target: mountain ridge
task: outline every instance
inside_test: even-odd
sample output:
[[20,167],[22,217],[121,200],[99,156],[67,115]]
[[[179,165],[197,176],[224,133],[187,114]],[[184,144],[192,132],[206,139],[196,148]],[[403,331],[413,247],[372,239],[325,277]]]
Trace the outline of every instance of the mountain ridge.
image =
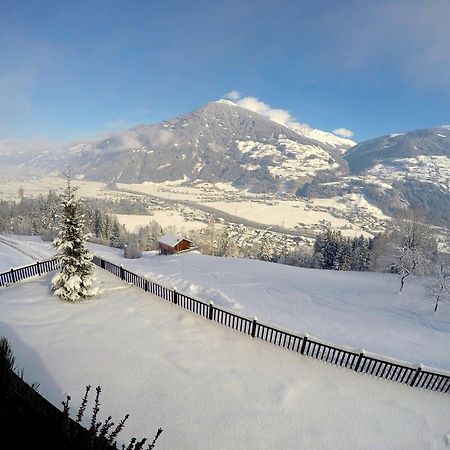
[[305,135],[301,135],[293,130],[266,117],[227,101],[217,101],[208,103],[191,112],[150,125],[142,124],[98,141],[74,144],[58,154],[37,156],[31,163],[49,170],[59,170],[70,167],[72,172],[90,179],[104,181],[131,182],[178,180],[193,182],[197,180],[212,182],[216,180],[231,182],[237,186],[259,191],[295,190],[298,184],[313,178],[320,172],[346,173],[346,164],[341,157],[342,148],[330,143],[324,143]]

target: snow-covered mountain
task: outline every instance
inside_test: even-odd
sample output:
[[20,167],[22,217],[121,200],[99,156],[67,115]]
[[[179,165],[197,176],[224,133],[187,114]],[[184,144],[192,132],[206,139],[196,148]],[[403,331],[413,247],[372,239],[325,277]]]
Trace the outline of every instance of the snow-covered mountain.
[[140,125],[98,141],[73,145],[58,154],[44,154],[33,159],[30,164],[52,170],[66,170],[69,166],[72,173],[96,180],[127,183],[149,181],[183,180],[187,184],[201,180],[212,182],[222,181],[231,182],[238,187],[249,188],[259,192],[284,190],[294,191],[306,181],[313,179],[319,174],[336,175],[346,174],[346,165],[340,155],[354,143],[319,130],[305,129],[301,134],[252,111],[242,108],[227,99],[209,103],[190,113],[152,125]]
[[151,125],[143,124],[96,141],[76,143],[58,151],[44,149],[23,150],[16,142],[0,141],[0,151],[3,167],[25,166],[39,172],[63,173],[69,170],[76,177],[99,181],[129,183],[176,181],[188,185],[204,182],[227,182],[238,188],[249,189],[255,192],[288,192],[300,195],[328,198],[356,193],[362,195],[389,215],[408,205],[420,209],[431,221],[448,227],[450,220],[449,196],[450,188],[450,125],[388,135],[357,144],[323,131],[305,127],[289,128],[253,111],[243,108],[228,100],[220,100],[207,104],[192,112]]
[[349,165],[351,175],[348,179],[353,189],[363,190],[368,198],[378,205],[387,213],[391,213],[406,206],[414,207],[429,220],[449,228],[450,216],[450,126],[441,126],[434,128],[417,130],[389,135],[363,142],[352,148],[344,156]]
[[335,134],[318,129],[306,127],[296,127],[294,131],[299,134],[310,139],[313,139],[320,142],[324,145],[329,146],[342,154],[346,153],[346,151],[353,147],[358,143],[350,139],[340,137],[335,135]]
[[437,187],[448,188],[450,176],[450,126],[442,126],[430,129],[424,129],[384,136],[358,144],[345,154],[345,158],[348,162],[352,173],[372,176],[381,180],[386,183],[408,180],[415,180],[419,182],[432,183]]

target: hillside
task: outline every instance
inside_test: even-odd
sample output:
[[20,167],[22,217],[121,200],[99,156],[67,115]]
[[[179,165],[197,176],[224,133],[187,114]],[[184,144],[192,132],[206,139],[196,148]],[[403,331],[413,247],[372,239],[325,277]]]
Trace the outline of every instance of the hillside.
[[[429,157],[430,161],[435,158],[435,165],[450,159],[450,126],[436,127],[438,128],[415,130],[403,133],[397,133],[369,140],[358,144],[348,151],[344,157],[349,164],[350,169],[353,174],[358,174],[375,166],[380,165],[386,166],[391,165],[395,167],[396,163],[401,163],[404,161],[417,159],[417,161],[425,163]],[[443,164],[442,170],[450,170],[450,164]],[[410,176],[418,175],[411,171]]]
[[103,293],[91,302],[73,305],[58,301],[49,294],[48,286],[51,277],[24,282],[1,291],[0,313],[2,318],[0,333],[7,336],[15,350],[18,366],[24,367],[26,378],[40,383],[40,392],[57,406],[66,391],[75,399],[81,399],[86,384],[99,384],[103,387],[102,410],[115,417],[121,417],[126,410],[131,416],[121,438],[126,441],[133,435],[148,435],[149,428],[161,426],[164,430],[157,447],[161,450],[179,448],[187,449],[250,448],[316,449],[405,448],[416,450],[441,448],[449,431],[450,409],[446,396],[376,379],[295,355],[212,323],[124,284],[112,275],[99,271],[98,277]]
[[344,173],[346,168],[339,155],[350,147],[352,142],[318,130],[305,130],[300,134],[263,116],[228,101],[219,101],[209,103],[190,113],[152,125],[140,125],[98,141],[73,145],[56,154],[45,153],[32,159],[29,165],[47,170],[63,171],[70,167],[73,173],[93,180],[138,183],[145,181],[157,182],[182,180],[188,184],[198,181],[218,182],[231,182],[236,186],[261,192],[282,190],[295,191],[298,184],[315,177],[319,173]]
[[394,215],[406,207],[410,207],[420,212],[428,222],[441,226],[448,231],[450,220],[450,192],[449,188],[450,172],[450,126],[444,126],[430,129],[416,130],[384,136],[357,144],[343,155],[349,167],[349,175],[339,178],[333,183],[323,183],[317,180],[309,182],[299,190],[299,194],[327,198],[352,192],[362,194],[369,202],[378,207],[387,215]]
[[[423,280],[413,280],[407,284],[402,295],[398,295],[399,281],[395,275],[363,272],[347,272],[306,269],[247,259],[211,257],[195,253],[172,256],[161,256],[154,252],[145,252],[142,258],[133,260],[125,259],[121,250],[90,243],[91,249],[98,255],[148,277],[180,292],[209,301],[248,317],[257,316],[260,321],[280,326],[300,334],[306,333],[331,342],[401,359],[411,363],[419,362],[437,368],[450,369],[450,304],[442,304],[438,314],[433,313],[433,303],[425,298]],[[51,255],[54,250],[36,238],[31,237],[17,244],[30,254],[43,252],[46,247]]]

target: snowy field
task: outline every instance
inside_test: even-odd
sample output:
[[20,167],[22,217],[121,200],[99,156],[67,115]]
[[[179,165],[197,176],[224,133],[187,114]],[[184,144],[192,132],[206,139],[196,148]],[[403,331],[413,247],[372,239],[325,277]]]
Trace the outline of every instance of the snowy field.
[[73,406],[79,405],[86,384],[102,386],[100,420],[111,414],[116,421],[128,412],[131,416],[121,437],[125,442],[132,436],[152,436],[158,426],[165,429],[156,449],[309,449],[401,449],[416,450],[445,448],[450,437],[450,404],[447,396],[385,381],[330,365],[280,349],[217,325],[127,285],[106,272],[97,271],[103,292],[96,300],[79,304],[68,304],[55,299],[49,292],[50,276],[26,281],[0,291],[0,334],[9,338],[15,353],[18,367],[24,367],[26,380],[40,382],[40,392],[59,407],[66,393],[71,395]]
[[[219,211],[237,216],[242,219],[254,221],[267,226],[282,226],[293,229],[296,225],[317,231],[322,230],[326,223],[332,223],[334,227],[341,229],[344,235],[353,237],[362,233],[368,236],[383,229],[388,218],[376,207],[367,202],[363,196],[355,194],[327,199],[313,198],[309,199],[276,197],[266,194],[257,194],[235,188],[229,183],[200,183],[194,186],[182,186],[183,180],[160,183],[146,182],[138,184],[117,183],[118,188],[125,190],[120,192],[108,189],[105,183],[76,179],[72,183],[79,187],[79,194],[83,197],[119,199],[132,195],[151,195],[159,197],[165,204],[166,211],[155,211],[155,219],[163,225],[172,225],[189,230],[203,227],[200,222],[193,220],[188,222],[176,211],[177,206],[170,202],[178,200],[200,205],[212,207]],[[26,196],[46,195],[50,189],[60,192],[64,188],[66,179],[55,176],[35,177],[29,176],[22,179],[0,179],[0,197],[18,200],[18,191],[22,187]],[[135,226],[130,219],[125,219],[125,226],[130,229]],[[192,212],[198,211],[193,207]],[[168,214],[172,212],[173,218]]]
[[14,268],[22,266],[36,262],[34,259],[28,256],[16,249],[4,244],[0,241],[0,273],[8,270],[12,267]]
[[118,220],[120,224],[124,225],[127,230],[131,232],[137,232],[139,228],[145,227],[152,221],[156,221],[161,226],[165,228],[170,226],[174,227],[178,230],[198,230],[207,226],[206,222],[202,222],[193,220],[186,220],[183,215],[176,211],[172,210],[155,210],[152,215],[148,215],[116,214]]
[[172,200],[185,200],[211,207],[235,216],[267,225],[281,226],[292,229],[297,225],[304,225],[315,229],[318,223],[333,223],[333,226],[342,230],[343,234],[352,237],[360,234],[371,235],[362,229],[360,225],[364,224],[366,230],[381,231],[388,218],[380,209],[370,204],[362,195],[352,194],[328,199],[312,198],[307,200],[299,198],[293,200],[238,190],[226,183],[202,183],[196,186],[183,186],[176,182],[155,183],[151,182],[146,182],[139,184],[128,184],[118,183],[119,188],[138,193],[154,195],[162,199]]
[[[25,195],[30,196],[47,195],[49,190],[53,190],[60,193],[66,186],[67,181],[64,178],[55,176],[33,177],[27,176],[22,179],[15,177],[15,179],[0,179],[0,197],[6,199],[17,200],[19,188],[23,188]],[[107,189],[105,183],[75,179],[71,181],[73,185],[78,187],[80,196],[106,198],[118,198],[117,192]],[[122,197],[128,194],[120,194]]]
[[296,332],[309,334],[331,342],[393,357],[413,363],[422,363],[433,367],[450,369],[450,304],[441,304],[437,314],[433,313],[434,303],[426,299],[423,285],[417,280],[411,280],[406,286],[402,294],[398,295],[399,281],[395,275],[373,273],[328,271],[299,268],[253,260],[212,257],[195,253],[171,256],[161,256],[155,253],[144,253],[143,258],[132,260],[123,258],[120,250],[93,245],[96,254],[142,274],[147,274],[149,278],[189,295],[216,303],[246,316],[256,316],[263,322],[280,326]]
[[[402,294],[398,295],[399,283],[398,277],[388,274],[328,271],[299,268],[253,260],[211,257],[195,253],[171,256],[161,256],[153,252],[146,252],[142,258],[133,260],[123,258],[121,250],[103,246],[91,244],[92,250],[98,255],[129,268],[137,273],[146,274],[151,279],[194,297],[209,301],[247,316],[257,316],[260,321],[280,326],[301,334],[306,332],[320,339],[396,358],[414,364],[419,362],[432,367],[450,370],[450,304],[442,303],[437,313],[433,313],[434,303],[424,298],[426,292],[419,280],[409,280]],[[35,237],[18,237],[16,244],[31,254],[52,254],[53,249]]]

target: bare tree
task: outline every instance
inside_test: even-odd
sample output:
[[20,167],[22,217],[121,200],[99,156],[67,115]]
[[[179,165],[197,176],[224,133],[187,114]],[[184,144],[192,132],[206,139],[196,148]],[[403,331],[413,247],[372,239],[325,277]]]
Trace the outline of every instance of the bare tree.
[[427,292],[427,296],[435,301],[435,306],[434,311],[436,312],[438,308],[439,303],[445,300],[450,302],[450,270],[446,266],[443,261],[439,261],[434,268],[431,274],[429,281],[426,288]]
[[388,261],[390,268],[400,275],[400,292],[402,292],[407,278],[411,275],[422,275],[427,273],[430,268],[431,263],[437,252],[437,246],[435,238],[430,227],[419,220],[416,214],[412,212],[407,212],[397,219],[395,224],[396,228],[390,235],[390,241],[388,257]]

